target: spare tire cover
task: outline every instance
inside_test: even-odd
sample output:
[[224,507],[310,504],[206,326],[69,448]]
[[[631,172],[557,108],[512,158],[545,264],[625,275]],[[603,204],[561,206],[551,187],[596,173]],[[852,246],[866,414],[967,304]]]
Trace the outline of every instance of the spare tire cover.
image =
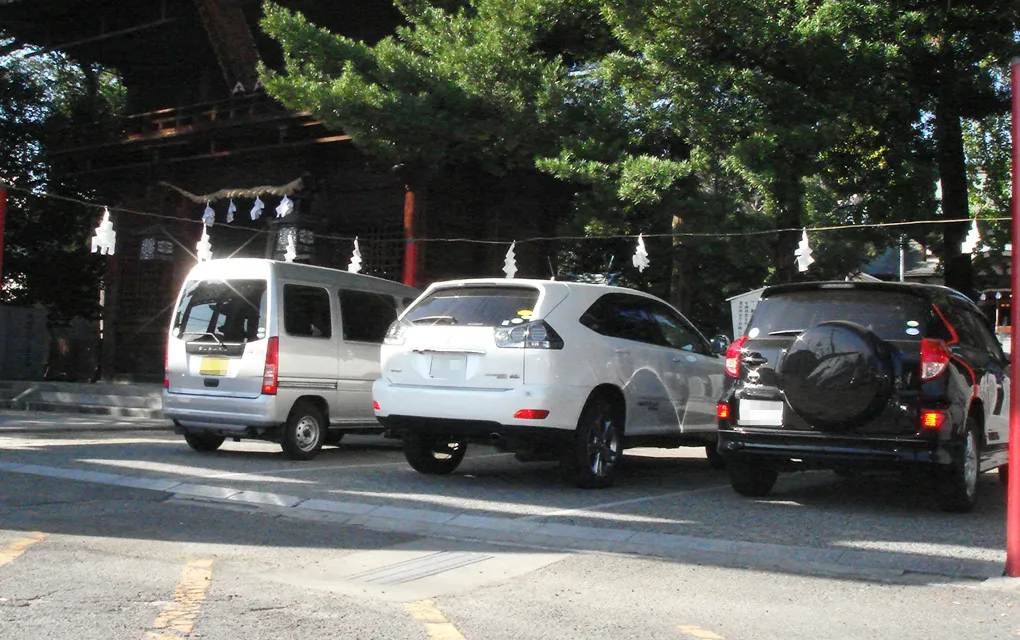
[[830,321],[820,323],[804,332],[789,349],[780,366],[779,379],[788,403],[795,412],[811,424],[821,428],[848,428],[859,425],[874,417],[882,410],[890,395],[893,377],[890,346],[863,325],[845,321]]

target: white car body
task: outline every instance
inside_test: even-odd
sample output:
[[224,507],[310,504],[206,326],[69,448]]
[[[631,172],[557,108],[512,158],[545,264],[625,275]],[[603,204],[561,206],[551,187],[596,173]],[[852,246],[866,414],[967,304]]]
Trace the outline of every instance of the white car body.
[[[654,296],[620,287],[542,280],[475,279],[434,283],[402,314],[381,349],[381,378],[372,386],[377,418],[396,435],[427,434],[466,441],[489,442],[513,451],[547,449],[547,444],[570,441],[586,404],[596,391],[621,403],[625,415],[623,433],[627,446],[646,444],[669,446],[714,444],[717,430],[716,403],[722,389],[725,364],[707,340],[674,309]],[[422,305],[445,297],[452,299],[461,291],[483,293],[487,290],[533,292],[534,304],[517,309],[497,323],[476,326],[443,316],[421,319]],[[654,338],[639,340],[603,334],[620,333],[610,320],[595,320],[588,310],[618,309],[625,317],[630,304],[649,309],[689,328],[690,343],[684,348]],[[560,348],[498,347],[494,334],[541,321],[563,340]]]

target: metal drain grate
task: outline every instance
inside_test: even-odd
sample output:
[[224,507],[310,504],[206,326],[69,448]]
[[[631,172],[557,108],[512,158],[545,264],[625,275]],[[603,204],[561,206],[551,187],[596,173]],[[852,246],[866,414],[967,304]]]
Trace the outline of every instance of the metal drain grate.
[[480,553],[444,551],[434,553],[418,558],[383,567],[349,577],[348,579],[375,584],[400,584],[465,566],[489,559],[493,556]]

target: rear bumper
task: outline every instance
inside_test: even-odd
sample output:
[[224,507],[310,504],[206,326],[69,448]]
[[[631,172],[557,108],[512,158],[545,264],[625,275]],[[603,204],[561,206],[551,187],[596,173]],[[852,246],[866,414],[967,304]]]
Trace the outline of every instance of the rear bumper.
[[[387,428],[398,433],[424,433],[463,436],[467,439],[488,439],[494,433],[559,437],[576,429],[578,418],[591,390],[586,388],[559,386],[524,386],[508,390],[466,389],[394,385],[384,378],[376,381],[373,387],[373,398],[379,407],[375,416]],[[514,419],[515,413],[522,409],[548,410],[549,414],[544,420]]]
[[283,421],[277,414],[278,396],[262,395],[255,398],[242,398],[222,396],[207,396],[172,393],[164,390],[162,399],[164,416],[173,420],[181,427],[218,431],[228,433],[243,433],[250,427],[258,427],[267,428],[279,426]]
[[747,428],[721,427],[719,433],[719,451],[726,458],[751,459],[780,468],[837,468],[844,467],[894,468],[951,464],[954,454],[952,442],[918,438],[886,438],[795,432]]

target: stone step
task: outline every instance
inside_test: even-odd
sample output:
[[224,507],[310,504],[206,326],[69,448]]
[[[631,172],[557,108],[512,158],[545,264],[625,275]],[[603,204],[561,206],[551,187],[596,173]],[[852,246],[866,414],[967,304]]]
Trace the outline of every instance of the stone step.
[[162,418],[162,387],[158,384],[120,383],[75,383],[53,382],[0,381],[0,408],[20,410],[110,415],[124,417]]
[[37,401],[19,402],[15,403],[4,399],[0,404],[0,408],[15,410],[60,413],[71,413],[114,416],[121,417],[161,419],[163,415],[161,409],[136,408],[107,405],[73,404],[65,404]]

